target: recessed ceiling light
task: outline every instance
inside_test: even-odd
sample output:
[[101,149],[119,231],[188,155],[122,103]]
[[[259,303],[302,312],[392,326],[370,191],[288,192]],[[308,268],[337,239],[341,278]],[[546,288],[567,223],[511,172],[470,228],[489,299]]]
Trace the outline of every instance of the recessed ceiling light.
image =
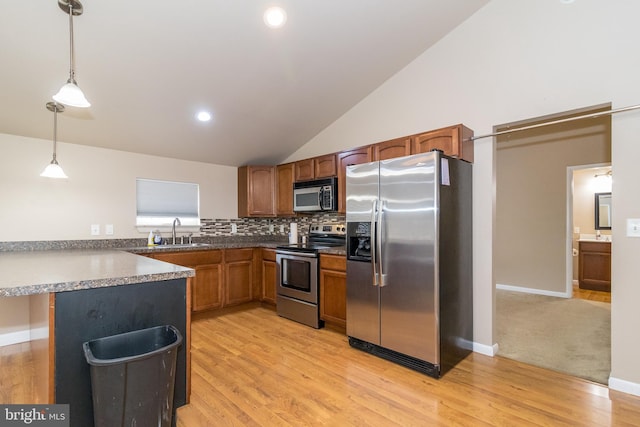
[[202,112],[198,112],[197,116],[196,116],[199,121],[205,122],[210,121],[212,117],[210,113],[205,111],[200,111]]
[[574,2],[576,0],[560,0],[561,3],[565,4],[569,4]]
[[282,8],[278,7],[269,7],[265,12],[263,16],[264,21],[267,26],[271,28],[279,28],[283,26],[286,22],[287,18],[286,12]]

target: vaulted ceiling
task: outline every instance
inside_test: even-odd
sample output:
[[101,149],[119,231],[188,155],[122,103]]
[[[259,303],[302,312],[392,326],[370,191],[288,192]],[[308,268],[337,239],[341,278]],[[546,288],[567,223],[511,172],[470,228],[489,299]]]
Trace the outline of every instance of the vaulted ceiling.
[[[85,12],[74,19],[76,81],[92,104],[88,109],[68,107],[58,118],[58,141],[233,166],[252,163],[275,164],[283,160],[488,2],[484,0],[294,0],[185,0],[177,2],[158,0],[81,0]],[[69,18],[53,0],[2,1],[0,8],[0,93],[0,132],[51,140],[54,120],[45,105],[69,77]],[[286,26],[274,30],[263,24],[264,9],[277,4],[287,10]],[[203,108],[213,114],[211,122],[198,122],[194,115]]]

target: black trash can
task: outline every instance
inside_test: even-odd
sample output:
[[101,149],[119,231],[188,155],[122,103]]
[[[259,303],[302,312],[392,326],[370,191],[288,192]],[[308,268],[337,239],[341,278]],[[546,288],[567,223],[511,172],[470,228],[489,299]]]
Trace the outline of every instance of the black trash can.
[[167,427],[172,426],[174,389],[178,348],[182,341],[182,336],[176,328],[170,325],[165,325],[101,338],[83,343],[85,358],[90,366],[95,427],[139,426],[160,426]]

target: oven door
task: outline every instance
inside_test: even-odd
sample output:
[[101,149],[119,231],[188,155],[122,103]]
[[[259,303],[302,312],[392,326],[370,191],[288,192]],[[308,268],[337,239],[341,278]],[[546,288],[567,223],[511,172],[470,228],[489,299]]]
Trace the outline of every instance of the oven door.
[[317,304],[319,299],[318,290],[318,259],[316,253],[295,252],[281,251],[276,251],[277,273],[278,277],[277,290],[278,295],[285,296],[313,304]]

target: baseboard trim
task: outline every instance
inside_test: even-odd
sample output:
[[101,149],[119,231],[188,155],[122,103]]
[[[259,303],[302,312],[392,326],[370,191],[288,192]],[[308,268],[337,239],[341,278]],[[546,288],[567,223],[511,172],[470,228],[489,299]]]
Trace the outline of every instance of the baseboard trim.
[[492,357],[496,355],[498,353],[499,347],[497,343],[492,345],[487,345],[474,342],[473,345],[473,351],[478,353]]
[[610,389],[637,396],[640,396],[640,384],[631,382],[613,377],[609,377],[608,385]]
[[32,329],[30,331],[30,341],[40,340],[41,339],[45,339],[49,337],[49,328],[47,327],[42,327],[38,328]]
[[510,285],[500,284],[496,284],[496,289],[533,294],[543,295],[555,297],[566,298],[570,298],[573,296],[565,292],[560,292],[523,287]]
[[31,340],[31,335],[30,330],[23,330],[21,331],[12,332],[10,333],[0,334],[0,347],[7,346],[20,343],[27,342]]
[[36,340],[44,339],[48,338],[49,332],[49,327],[42,327],[34,329],[18,331],[4,334],[0,334],[0,347],[12,345]]

